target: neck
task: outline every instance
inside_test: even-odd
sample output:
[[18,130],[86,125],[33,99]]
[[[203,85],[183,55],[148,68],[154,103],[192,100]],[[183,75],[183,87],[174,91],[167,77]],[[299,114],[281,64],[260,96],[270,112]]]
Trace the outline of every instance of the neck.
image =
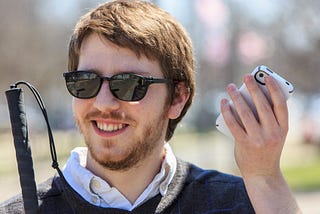
[[160,172],[162,162],[165,155],[165,151],[162,145],[161,148],[157,148],[147,157],[139,162],[136,166],[131,168],[127,170],[111,170],[101,165],[92,158],[88,152],[86,168],[96,175],[100,177],[106,181],[110,186],[115,187],[119,191],[133,204],[146,188],[152,181],[156,174]]

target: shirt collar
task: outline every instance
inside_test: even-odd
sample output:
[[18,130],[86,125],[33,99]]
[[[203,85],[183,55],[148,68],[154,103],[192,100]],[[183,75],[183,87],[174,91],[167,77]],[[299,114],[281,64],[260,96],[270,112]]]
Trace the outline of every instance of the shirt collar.
[[131,210],[158,194],[165,195],[176,171],[177,164],[176,159],[169,144],[167,142],[164,146],[166,153],[165,157],[162,163],[160,172],[156,175],[152,181],[134,203],[132,204],[115,188],[110,186],[108,183],[85,168],[86,164],[87,148],[83,147],[78,147],[71,151],[71,154],[63,170],[63,174],[68,182],[73,188],[77,192],[87,201],[98,206],[105,207],[119,208],[129,210]]

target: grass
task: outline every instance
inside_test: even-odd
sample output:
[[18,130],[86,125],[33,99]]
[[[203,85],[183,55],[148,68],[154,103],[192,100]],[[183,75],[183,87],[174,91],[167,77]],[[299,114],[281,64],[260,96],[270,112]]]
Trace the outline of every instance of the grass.
[[319,157],[315,158],[315,160],[305,165],[291,167],[283,168],[283,173],[287,180],[289,185],[293,190],[298,191],[311,191],[320,190],[320,154]]

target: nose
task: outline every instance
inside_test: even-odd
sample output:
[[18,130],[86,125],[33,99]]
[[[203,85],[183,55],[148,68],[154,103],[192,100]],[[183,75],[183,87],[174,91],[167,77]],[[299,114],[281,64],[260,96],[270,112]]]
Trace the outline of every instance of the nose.
[[120,105],[119,100],[113,96],[109,88],[109,84],[108,81],[104,81],[101,86],[100,90],[95,98],[93,106],[103,112],[104,111],[110,111],[118,109]]

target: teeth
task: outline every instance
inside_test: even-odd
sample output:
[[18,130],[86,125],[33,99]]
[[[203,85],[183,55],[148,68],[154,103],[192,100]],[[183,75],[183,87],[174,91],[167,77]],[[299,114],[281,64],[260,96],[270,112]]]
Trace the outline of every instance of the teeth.
[[100,130],[108,132],[116,131],[123,128],[125,126],[122,124],[111,124],[101,123],[97,122],[97,126]]

